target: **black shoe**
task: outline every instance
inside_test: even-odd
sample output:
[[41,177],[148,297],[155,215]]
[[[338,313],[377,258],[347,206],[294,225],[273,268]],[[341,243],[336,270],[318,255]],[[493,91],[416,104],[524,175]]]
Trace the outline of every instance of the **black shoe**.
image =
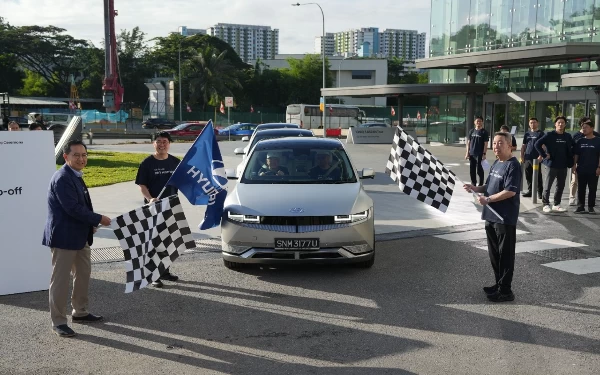
[[496,293],[498,289],[498,286],[496,285],[493,286],[483,287],[483,291],[488,295],[490,295]]
[[72,337],[76,335],[75,331],[74,331],[66,324],[56,326],[52,327],[54,333],[60,337]]
[[579,214],[585,214],[586,212],[584,208],[585,207],[579,206],[578,206],[574,212],[574,213]]
[[496,293],[488,295],[487,297],[489,301],[494,302],[503,302],[512,301],[516,298],[512,292],[506,293],[502,293],[498,290]]
[[159,278],[162,280],[172,281],[176,281],[180,278],[179,277],[171,273],[165,273]]
[[89,313],[88,315],[79,317],[74,316],[72,317],[73,323],[90,323],[99,322],[103,321],[104,318],[102,316]]
[[596,213],[593,207],[589,207],[588,209],[588,213],[593,214],[595,214]]
[[530,192],[526,192],[521,195],[524,197],[532,197],[532,193]]
[[542,199],[543,194],[542,193],[538,193],[538,199]]
[[162,283],[160,279],[158,280],[157,280],[151,283],[152,286],[156,288],[162,288],[164,284]]

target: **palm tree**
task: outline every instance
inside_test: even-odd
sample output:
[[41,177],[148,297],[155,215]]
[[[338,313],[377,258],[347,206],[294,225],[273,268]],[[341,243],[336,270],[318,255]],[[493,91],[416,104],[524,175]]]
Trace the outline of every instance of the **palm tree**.
[[202,103],[203,112],[207,104],[218,104],[219,98],[232,95],[232,89],[241,87],[237,71],[225,57],[227,51],[220,52],[215,48],[207,45],[204,49],[200,50],[198,55],[189,60],[184,67],[190,102],[193,103]]

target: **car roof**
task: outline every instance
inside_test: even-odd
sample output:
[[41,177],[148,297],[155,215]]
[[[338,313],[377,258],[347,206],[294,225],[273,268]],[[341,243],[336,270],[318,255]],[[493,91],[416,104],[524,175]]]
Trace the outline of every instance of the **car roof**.
[[337,139],[327,139],[315,137],[301,138],[303,137],[290,137],[288,138],[281,138],[264,140],[257,143],[254,149],[257,150],[266,150],[276,148],[308,147],[313,148],[336,149],[343,148],[343,145],[341,141]]
[[285,127],[292,128],[299,128],[299,126],[298,124],[286,123],[268,123],[264,124],[260,124],[256,127],[261,129],[274,128],[281,128]]
[[260,131],[260,135],[256,134],[255,137],[271,136],[280,135],[295,135],[300,134],[309,136],[313,135],[312,131],[307,129],[291,128],[277,128],[275,129],[266,129]]

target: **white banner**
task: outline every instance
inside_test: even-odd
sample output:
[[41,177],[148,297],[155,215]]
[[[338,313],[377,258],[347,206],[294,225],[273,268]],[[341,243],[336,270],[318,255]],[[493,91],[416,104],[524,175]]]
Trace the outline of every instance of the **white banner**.
[[0,295],[28,292],[48,289],[51,271],[51,258],[50,249],[41,245],[47,214],[47,193],[49,182],[56,168],[54,157],[54,140],[52,131],[22,131],[14,132],[0,131],[0,138],[0,216],[0,237],[2,241],[0,248]]
[[353,127],[349,129],[347,137],[347,143],[361,144],[391,144],[394,138],[395,131],[396,127],[367,127],[363,128],[359,127]]

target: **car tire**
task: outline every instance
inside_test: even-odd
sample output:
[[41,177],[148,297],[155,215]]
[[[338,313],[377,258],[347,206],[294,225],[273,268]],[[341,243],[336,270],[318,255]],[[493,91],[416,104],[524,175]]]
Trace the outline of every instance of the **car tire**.
[[361,262],[355,264],[355,267],[359,268],[363,268],[367,269],[372,267],[374,265],[375,259],[375,251],[373,251],[373,255],[369,260]]
[[239,270],[245,267],[245,264],[241,263],[231,262],[224,259],[223,260],[224,266],[229,269],[234,270]]

